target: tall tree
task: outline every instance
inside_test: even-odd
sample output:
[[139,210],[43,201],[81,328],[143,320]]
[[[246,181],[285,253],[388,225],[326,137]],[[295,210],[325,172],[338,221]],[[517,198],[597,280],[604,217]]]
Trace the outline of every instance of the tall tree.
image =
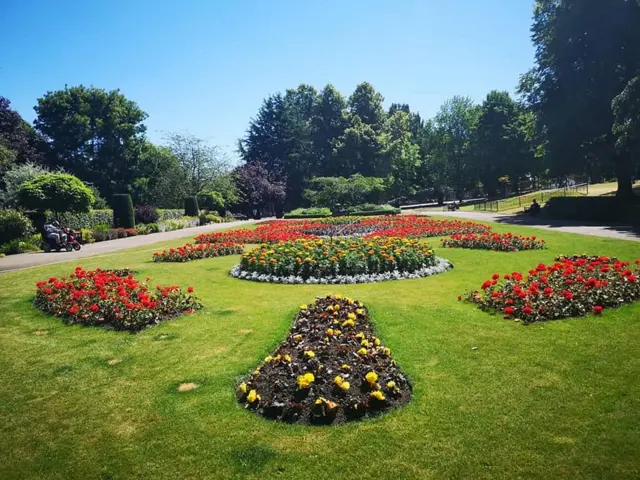
[[536,66],[521,79],[520,90],[535,110],[546,131],[548,142],[548,154],[559,172],[574,172],[593,162],[611,165],[618,178],[618,196],[632,196],[630,158],[615,149],[615,136],[612,131],[614,117],[611,107],[612,100],[621,93],[630,80],[640,73],[640,3],[630,0],[538,0],[535,7],[532,38],[536,48]]
[[366,124],[373,126],[374,129],[381,129],[386,118],[386,114],[383,106],[384,98],[381,94],[377,92],[373,86],[367,82],[363,82],[357,86],[354,92],[349,99],[349,110],[352,115],[357,115]]
[[314,118],[315,123],[314,128],[314,136],[313,140],[320,162],[318,174],[322,176],[339,176],[344,174],[345,166],[340,162],[341,158],[337,155],[336,147],[340,137],[344,132],[348,125],[345,115],[347,106],[344,98],[333,85],[329,84],[324,87],[320,95]]
[[138,162],[146,128],[142,123],[147,116],[135,102],[129,100],[117,90],[109,91],[91,87],[78,86],[47,93],[38,100],[38,104],[35,108],[37,115],[35,126],[43,135],[48,143],[52,153],[52,163],[97,186],[101,194],[109,199],[113,193],[126,191],[136,177]]
[[42,139],[28,123],[24,121],[18,112],[10,108],[11,103],[7,98],[0,96],[0,146],[6,151],[4,159],[5,163],[11,160],[20,164],[29,162],[36,163],[42,162],[45,149],[45,145]]
[[187,192],[187,173],[171,150],[167,147],[157,146],[146,141],[141,152],[137,177],[131,186],[131,194],[135,205],[146,204],[161,208],[178,208],[182,206]]
[[413,140],[413,136],[410,130],[411,114],[403,110],[396,110],[388,119],[385,126],[382,143],[384,147],[382,153],[386,157],[383,165],[388,166],[386,175],[389,180],[390,187],[389,191],[391,195],[397,197],[413,195],[415,190],[417,170],[420,165],[420,148]]
[[615,97],[612,103],[612,108],[614,115],[613,133],[616,137],[616,147],[619,155],[625,157],[625,162],[628,162],[629,167],[632,171],[637,169],[640,162],[640,75],[629,81],[627,85],[619,95]]

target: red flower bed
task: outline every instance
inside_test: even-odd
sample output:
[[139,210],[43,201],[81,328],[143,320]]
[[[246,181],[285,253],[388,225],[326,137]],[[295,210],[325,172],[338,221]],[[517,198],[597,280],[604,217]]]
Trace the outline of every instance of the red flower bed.
[[529,237],[517,235],[510,233],[501,233],[486,232],[478,234],[473,233],[461,234],[453,234],[447,239],[442,239],[442,246],[451,248],[483,249],[487,250],[512,252],[513,251],[542,249],[546,248],[545,240],[539,240],[534,236]]
[[244,246],[240,244],[223,242],[225,243],[214,243],[186,244],[180,247],[167,249],[153,254],[153,262],[186,262],[191,260],[239,254],[243,253]]
[[450,235],[458,233],[481,233],[490,231],[492,227],[469,221],[447,220],[438,220],[423,216],[407,215],[395,215],[379,217],[340,217],[328,219],[312,220],[279,220],[266,222],[259,225],[254,229],[242,229],[198,235],[195,239],[195,243],[218,243],[222,242],[243,243],[273,243],[281,241],[291,241],[330,236],[373,236],[413,238],[420,237],[429,237]]
[[145,282],[138,282],[129,271],[113,271],[97,269],[89,272],[77,266],[74,273],[67,277],[58,278],[52,277],[45,281],[38,282],[34,305],[46,312],[64,318],[70,323],[103,326],[119,330],[138,331],[148,326],[184,313],[190,313],[202,307],[199,300],[192,295],[193,287],[188,287],[188,293],[184,293],[178,286],[157,286],[154,290],[150,290]]
[[485,310],[504,314],[508,318],[520,319],[525,323],[586,315],[590,313],[601,314],[605,308],[616,307],[640,299],[640,260],[635,260],[635,265],[607,257],[591,257],[582,255],[570,257],[560,257],[551,265],[540,264],[525,275],[519,272],[514,272],[501,277],[498,273],[483,283],[480,291],[475,291],[468,296],[467,300],[475,303]]

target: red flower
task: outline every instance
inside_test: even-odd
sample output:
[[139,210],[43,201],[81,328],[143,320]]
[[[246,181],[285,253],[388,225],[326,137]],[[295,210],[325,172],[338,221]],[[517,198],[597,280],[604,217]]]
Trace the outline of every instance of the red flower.
[[492,276],[493,281],[494,280],[496,280],[500,279],[500,275],[498,273],[494,273]]
[[514,311],[513,307],[509,307],[511,306],[504,308],[504,314],[509,316],[512,315],[513,315]]
[[462,296],[458,296],[457,298],[459,302],[460,301],[462,300]]
[[187,290],[189,292],[187,293],[192,293],[194,292],[194,288],[193,286],[189,286]]
[[74,315],[78,312],[79,308],[78,305],[73,305],[72,307],[67,310],[69,314]]
[[531,314],[533,311],[531,307],[527,306],[525,306],[522,310],[523,313],[527,315]]
[[599,315],[600,314],[601,314],[604,309],[602,306],[598,305],[597,305],[593,307],[593,312]]
[[88,308],[93,312],[97,312],[99,309],[98,305],[94,304],[93,304]]
[[485,290],[492,286],[492,282],[489,280],[488,280],[483,283],[481,288],[484,290]]

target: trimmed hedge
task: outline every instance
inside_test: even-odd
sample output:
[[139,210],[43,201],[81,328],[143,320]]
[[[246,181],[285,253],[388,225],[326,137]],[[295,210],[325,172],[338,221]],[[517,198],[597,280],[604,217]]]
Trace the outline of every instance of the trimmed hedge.
[[47,221],[52,221],[57,220],[60,224],[75,230],[78,230],[83,228],[94,229],[99,225],[107,225],[112,226],[114,215],[112,209],[106,209],[102,210],[93,210],[87,213],[73,213],[69,212],[61,213],[55,213],[51,212],[46,216]]
[[135,228],[135,218],[133,205],[130,194],[115,194],[113,197],[113,226],[116,228]]
[[52,173],[46,173],[22,184],[18,191],[19,203],[27,209],[42,211],[51,210],[59,212],[88,212],[95,199],[91,190],[78,178],[70,174]]
[[582,221],[607,222],[615,222],[630,223],[634,225],[640,225],[640,198],[633,200],[626,200],[615,197],[558,197],[549,199],[543,211],[552,218],[556,219]]
[[185,216],[198,217],[200,212],[199,211],[198,201],[196,197],[186,197],[184,200],[185,212]]
[[289,219],[321,218],[331,217],[331,210],[328,208],[298,208],[284,215],[284,218]]

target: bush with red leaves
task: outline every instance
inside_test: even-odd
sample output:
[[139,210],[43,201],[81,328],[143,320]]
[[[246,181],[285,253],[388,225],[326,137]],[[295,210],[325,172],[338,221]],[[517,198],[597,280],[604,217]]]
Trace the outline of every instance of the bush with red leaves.
[[52,277],[45,281],[38,282],[35,300],[35,306],[48,313],[63,318],[70,323],[93,325],[134,332],[184,313],[191,313],[203,306],[193,294],[193,287],[188,287],[188,293],[183,292],[178,286],[157,286],[154,290],[150,290],[145,282],[140,282],[134,279],[132,274],[127,271],[122,272],[96,269],[89,272],[79,267],[68,277]]
[[552,265],[540,264],[526,274],[515,272],[502,276],[497,273],[483,283],[480,290],[468,294],[467,300],[477,304],[485,310],[502,314],[507,318],[517,319],[527,323],[571,317],[583,316],[591,313],[600,314],[607,308],[617,307],[640,299],[640,259],[633,264],[608,257],[578,255],[569,257],[558,257]]

